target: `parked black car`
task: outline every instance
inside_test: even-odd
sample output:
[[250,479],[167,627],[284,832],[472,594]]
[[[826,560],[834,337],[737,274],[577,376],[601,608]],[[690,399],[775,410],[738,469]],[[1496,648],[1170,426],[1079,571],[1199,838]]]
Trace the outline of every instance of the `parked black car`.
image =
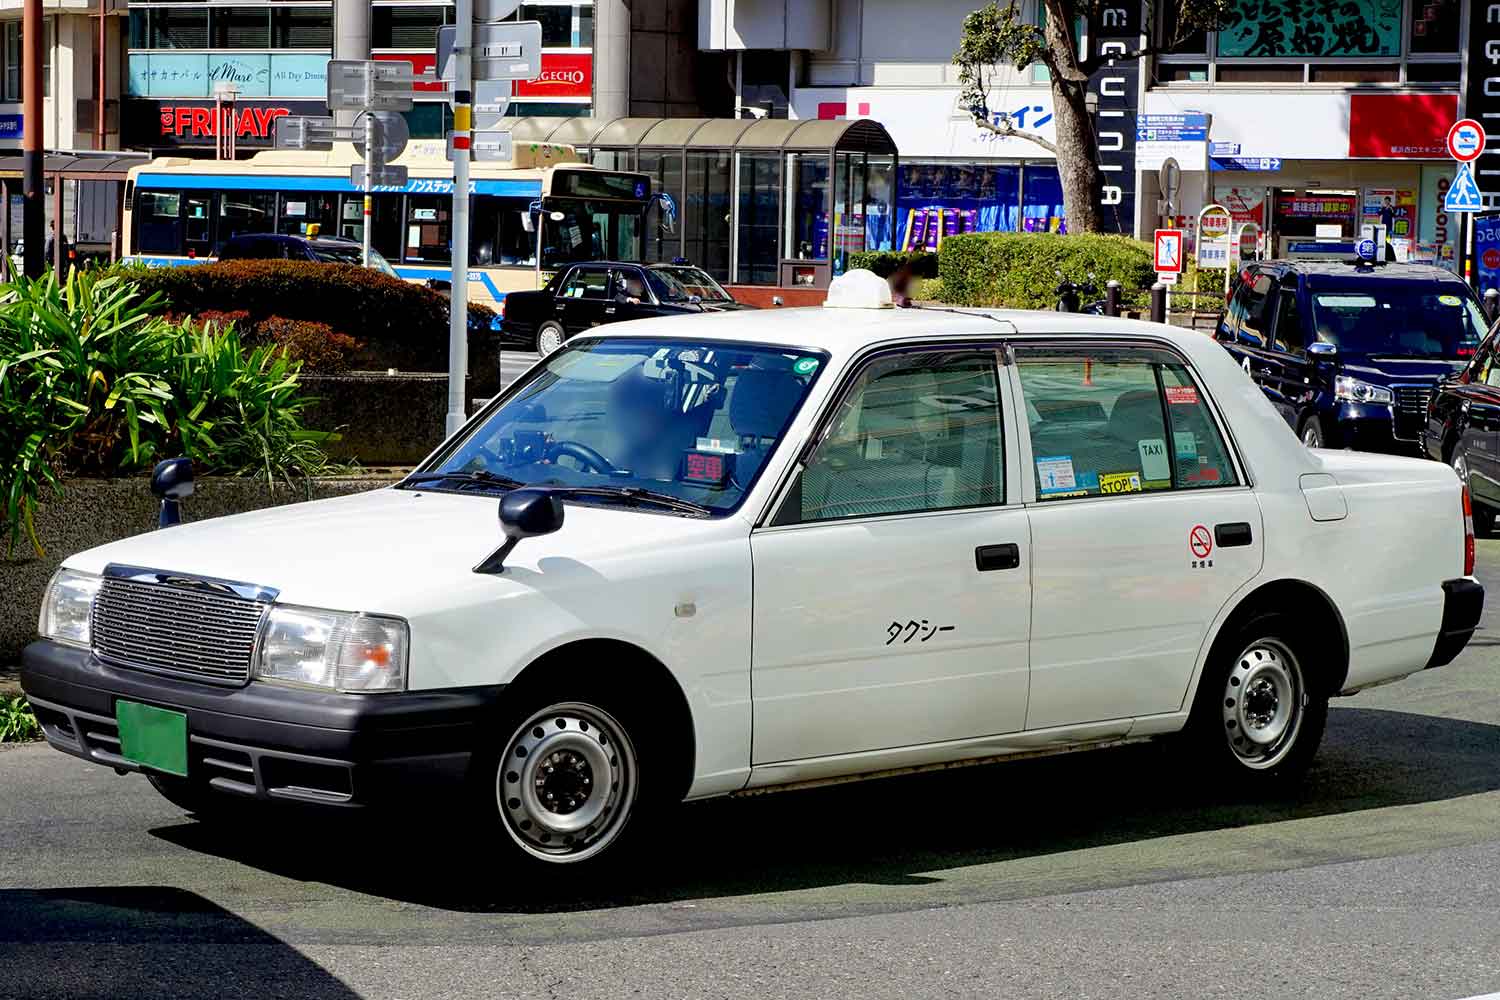
[[1439,380],[1453,375],[1471,361],[1487,327],[1481,304],[1458,276],[1434,266],[1289,260],[1246,265],[1235,280],[1215,334],[1309,447],[1343,447],[1386,452],[1418,452],[1432,396]]
[[750,308],[736,301],[718,282],[700,268],[679,264],[648,265],[613,262],[589,262],[562,269],[539,291],[508,292],[502,303],[502,336],[546,355],[558,349],[567,338],[597,325],[641,318]]
[[1493,531],[1500,511],[1500,358],[1500,324],[1496,324],[1463,370],[1439,382],[1427,416],[1422,437],[1423,449],[1430,458],[1450,464],[1463,482],[1470,486],[1476,530],[1485,535]]
[[[362,244],[356,241],[332,237],[315,237],[270,233],[257,233],[236,236],[226,241],[217,254],[217,260],[274,259],[307,260],[326,263],[362,264]],[[398,276],[384,257],[372,249],[370,256],[370,267],[394,277]]]

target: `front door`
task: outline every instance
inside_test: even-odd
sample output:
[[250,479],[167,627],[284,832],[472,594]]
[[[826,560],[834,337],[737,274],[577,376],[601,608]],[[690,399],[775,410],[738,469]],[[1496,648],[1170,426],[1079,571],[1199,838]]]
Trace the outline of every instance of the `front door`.
[[1491,336],[1479,350],[1469,369],[1467,383],[1449,382],[1450,390],[1459,397],[1459,405],[1464,411],[1457,423],[1463,428],[1460,441],[1456,442],[1454,454],[1462,454],[1470,471],[1469,484],[1475,498],[1491,506],[1500,506],[1500,361],[1497,357],[1496,336]]
[[1259,506],[1237,470],[1202,389],[1183,360],[1164,348],[1039,346],[1017,348],[1016,373],[1027,417],[1033,596],[1028,730],[1173,712],[1180,709],[1208,626],[1232,594],[1260,570],[1264,542]]
[[1024,508],[1007,500],[1006,461],[1016,431],[1003,403],[995,350],[966,347],[885,353],[865,363],[773,519],[751,536],[754,577],[753,648],[754,764],[761,764],[909,746],[1018,731],[1025,724],[1031,547]]

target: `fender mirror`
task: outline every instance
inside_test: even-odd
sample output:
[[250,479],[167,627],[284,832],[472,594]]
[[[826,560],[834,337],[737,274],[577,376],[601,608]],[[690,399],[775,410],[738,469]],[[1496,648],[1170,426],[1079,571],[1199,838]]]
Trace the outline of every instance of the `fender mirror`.
[[151,492],[161,501],[158,527],[163,528],[178,524],[181,520],[180,501],[194,493],[194,481],[191,459],[181,457],[160,462],[154,468],[150,483]]
[[554,533],[563,525],[565,509],[560,497],[552,491],[533,488],[517,488],[500,499],[498,516],[506,541],[472,569],[474,573],[493,574],[503,572],[505,558],[522,539]]

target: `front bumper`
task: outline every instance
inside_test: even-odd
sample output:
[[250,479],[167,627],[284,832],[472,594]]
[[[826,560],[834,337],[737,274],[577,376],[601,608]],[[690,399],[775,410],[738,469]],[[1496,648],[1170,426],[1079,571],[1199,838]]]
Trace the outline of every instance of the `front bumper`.
[[463,779],[483,724],[499,699],[503,686],[364,695],[306,690],[259,683],[228,689],[111,666],[86,651],[43,639],[24,649],[20,682],[52,747],[90,761],[123,770],[150,771],[121,756],[114,704],[119,697],[187,714],[189,778],[228,795],[349,807],[397,799],[414,792],[430,792]]
[[1484,605],[1484,589],[1476,580],[1461,578],[1443,582],[1444,606],[1440,631],[1427,667],[1439,667],[1450,663],[1464,648],[1477,628]]

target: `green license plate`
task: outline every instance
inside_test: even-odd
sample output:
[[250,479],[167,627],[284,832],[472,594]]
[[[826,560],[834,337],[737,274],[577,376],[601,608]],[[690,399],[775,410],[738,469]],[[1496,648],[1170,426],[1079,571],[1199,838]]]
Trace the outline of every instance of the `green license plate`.
[[149,768],[183,777],[187,776],[187,716],[183,713],[118,699],[115,712],[121,744],[121,754],[125,759]]

